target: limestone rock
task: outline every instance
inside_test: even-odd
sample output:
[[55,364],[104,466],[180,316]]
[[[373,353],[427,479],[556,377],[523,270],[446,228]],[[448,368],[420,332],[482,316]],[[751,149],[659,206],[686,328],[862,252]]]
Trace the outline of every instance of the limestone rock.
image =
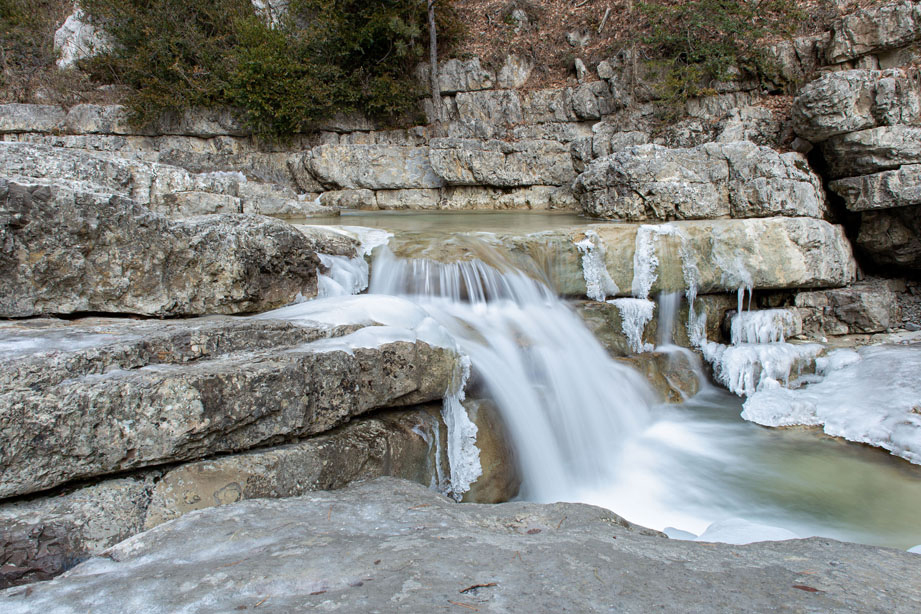
[[98,28],[87,22],[87,17],[76,3],[75,10],[54,33],[54,48],[60,55],[57,61],[58,68],[68,68],[79,60],[92,57],[108,51],[112,48],[113,43],[109,35],[103,30]]
[[377,199],[375,194],[372,190],[364,189],[355,189],[353,190],[333,190],[324,192],[318,197],[321,204],[331,209],[348,209],[371,210],[377,209]]
[[[439,88],[443,95],[455,94],[459,92],[467,92],[491,89],[496,85],[496,76],[494,72],[485,69],[481,66],[479,58],[475,57],[469,60],[451,59],[439,63]],[[430,82],[430,64],[421,64],[419,68],[418,77],[427,87]]]
[[530,60],[514,54],[509,54],[506,58],[498,73],[497,80],[497,86],[501,89],[514,89],[522,87],[526,84],[534,68],[534,63]]
[[432,413],[425,408],[401,411],[390,411],[356,420],[336,430],[292,444],[256,450],[182,465],[165,473],[152,490],[144,527],[150,528],[193,511],[250,499],[296,497],[312,491],[339,489],[354,481],[387,475],[412,480],[427,486],[437,482],[435,449],[431,444],[437,433],[444,429],[437,412]]
[[437,189],[404,189],[402,190],[380,190],[375,193],[377,208],[383,210],[426,210],[439,208],[441,190]]
[[444,189],[439,205],[440,210],[505,210],[509,209],[524,210],[576,210],[578,205],[568,186],[530,186],[519,188],[504,189],[478,186],[458,186]]
[[888,329],[899,326],[901,322],[901,314],[896,296],[886,280],[876,279],[858,282],[846,288],[798,293],[795,299],[795,305],[802,318],[805,333],[815,336],[820,336],[884,332]]
[[309,171],[320,183],[338,189],[374,189],[435,188],[443,186],[443,182],[433,169],[429,161],[428,149],[423,147],[411,147],[364,145],[322,145],[312,150],[306,162]]
[[48,580],[95,554],[143,530],[145,515],[153,485],[153,473],[137,478],[125,478],[110,480],[69,493],[30,501],[19,501],[0,505],[0,588],[42,580]]
[[833,24],[831,38],[826,50],[826,57],[830,63],[842,62],[870,53],[901,47],[921,38],[921,9],[916,2],[905,0],[866,8],[841,18]]
[[289,225],[264,217],[233,215],[207,216],[181,221],[168,220],[123,197],[54,184],[20,183],[0,179],[0,275],[5,280],[0,289],[0,315],[13,317],[82,312],[127,313],[166,316],[260,311],[287,304],[299,295],[310,296],[315,293],[318,258],[305,238]]
[[841,135],[832,138],[822,144],[822,151],[828,166],[828,173],[833,178],[849,177],[875,173],[886,170],[897,169],[900,165],[921,163],[921,126],[894,125],[879,127]]
[[490,90],[481,92],[459,93],[455,98],[458,128],[464,129],[461,136],[469,138],[482,138],[489,139],[503,136],[506,129],[510,126],[522,123],[524,119],[521,98],[517,92],[512,90]]
[[645,220],[708,219],[723,217],[763,217],[777,215],[822,217],[827,213],[820,180],[811,171],[804,157],[795,153],[781,154],[749,142],[721,144],[711,143],[691,149],[670,149],[655,145],[643,145],[622,150],[592,162],[574,183],[574,190],[585,212],[592,216],[631,221]]
[[[0,497],[19,495],[48,488],[76,479],[263,446],[285,439],[322,433],[372,409],[404,406],[441,399],[451,384],[456,359],[452,352],[422,343],[399,341],[368,347],[352,347],[348,337],[331,345],[312,346],[310,341],[337,333],[327,327],[301,328],[275,321],[225,321],[202,327],[196,322],[163,325],[156,343],[134,326],[82,327],[33,332],[26,344],[31,352],[2,361],[0,377],[4,384],[0,397]],[[8,341],[16,345],[17,333],[5,330]],[[55,352],[41,351],[56,344]]]
[[673,540],[631,524],[607,510],[587,505],[508,503],[495,506],[458,505],[415,484],[384,478],[330,493],[314,493],[295,499],[249,501],[193,513],[128,540],[51,582],[3,591],[0,604],[10,614],[40,611],[122,613],[127,604],[140,604],[152,614],[191,608],[227,612],[259,605],[279,612],[323,608],[345,611],[431,611],[433,607],[462,603],[480,610],[544,612],[613,610],[639,613],[656,609],[666,612],[736,612],[741,608],[752,611],[916,612],[921,599],[917,583],[917,554],[817,538],[736,546]]
[[921,73],[916,69],[893,69],[884,71],[868,70],[852,70],[830,73],[804,86],[794,100],[792,111],[792,119],[795,132],[801,137],[812,142],[820,142],[837,135],[882,126],[901,124],[917,124],[921,118]]
[[53,132],[62,129],[66,118],[66,114],[63,108],[55,105],[45,105],[10,103],[0,104],[0,134],[42,132]]
[[859,232],[856,242],[857,247],[876,265],[888,272],[893,270],[921,271],[921,206],[915,205],[890,209],[865,211],[860,214]]
[[861,211],[921,205],[921,164],[904,165],[896,170],[842,179],[830,182],[829,188],[843,198],[848,209],[852,211]]
[[449,185],[481,185],[493,187],[518,187],[532,185],[564,185],[575,177],[568,146],[552,141],[527,141],[517,142],[464,140],[460,139],[433,139],[429,155],[433,170]]
[[121,105],[105,105],[81,104],[71,107],[67,112],[64,125],[64,129],[70,134],[78,135],[91,134],[132,135],[138,132],[129,122],[128,118],[129,114],[128,108]]

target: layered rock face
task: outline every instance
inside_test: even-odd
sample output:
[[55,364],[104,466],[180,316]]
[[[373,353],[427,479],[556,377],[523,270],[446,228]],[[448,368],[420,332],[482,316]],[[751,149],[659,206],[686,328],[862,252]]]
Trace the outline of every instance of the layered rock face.
[[[794,101],[794,123],[800,136],[819,143],[831,178],[830,189],[841,197],[847,209],[859,215],[857,246],[875,266],[916,271],[921,269],[921,246],[918,233],[921,210],[921,76],[917,69],[853,70],[829,74],[806,86]],[[918,10],[899,4],[893,11]]]
[[[282,612],[316,606],[388,612],[429,610],[441,604],[459,609],[553,611],[570,608],[588,612],[603,609],[738,612],[738,599],[727,601],[727,595],[744,595],[745,609],[914,612],[921,602],[916,582],[918,555],[821,539],[770,542],[741,546],[684,543],[636,526],[601,508],[577,504],[541,505],[514,502],[497,506],[458,506],[418,485],[392,480],[379,480],[333,493],[317,493],[285,501],[254,501],[191,514],[116,546],[103,558],[94,558],[53,582],[0,592],[0,602],[9,613],[43,610],[121,612],[127,604],[142,603],[149,612],[170,612],[186,606],[232,611],[258,605]],[[216,590],[208,579],[217,577],[225,590]]]

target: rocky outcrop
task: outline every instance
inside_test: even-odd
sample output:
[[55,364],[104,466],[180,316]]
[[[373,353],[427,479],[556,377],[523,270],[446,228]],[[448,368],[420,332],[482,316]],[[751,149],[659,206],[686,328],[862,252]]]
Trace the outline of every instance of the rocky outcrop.
[[824,196],[819,178],[811,171],[804,157],[797,153],[779,154],[771,149],[748,142],[722,144],[710,143],[691,149],[668,149],[654,144],[631,147],[594,161],[575,180],[574,189],[584,212],[593,216],[626,221],[763,217],[779,215],[817,217],[826,216]]
[[901,315],[896,295],[892,290],[888,281],[879,279],[858,282],[847,288],[797,293],[794,303],[803,323],[803,332],[813,336],[825,336],[884,332],[901,324]]
[[333,189],[373,189],[436,188],[443,185],[443,181],[434,171],[429,161],[428,149],[423,147],[380,146],[374,145],[322,145],[313,149],[304,161],[305,166],[319,182]]
[[[738,612],[740,595],[749,611],[815,610],[849,612],[886,611],[901,614],[917,611],[921,598],[916,582],[917,555],[817,538],[737,546],[677,541],[634,525],[606,510],[588,505],[510,503],[497,506],[458,505],[417,485],[384,478],[332,493],[317,493],[282,501],[251,501],[194,513],[125,541],[54,581],[0,592],[3,609],[11,614],[39,611],[121,613],[127,603],[142,603],[149,612],[172,612],[191,605],[229,612],[258,604],[281,612],[314,607],[392,611],[428,611],[440,605],[461,609],[531,611],[597,611],[600,604],[623,611]],[[222,591],[211,584],[218,577]]]
[[[285,323],[230,320],[200,328],[179,324],[159,332],[166,340],[152,344],[137,326],[84,327],[77,325],[60,330],[33,331],[24,342],[31,353],[3,361],[0,405],[0,498],[46,489],[76,479],[261,446],[284,439],[321,433],[373,409],[409,405],[440,399],[450,388],[456,360],[452,352],[420,342],[383,342],[371,347],[351,347],[347,338],[339,345],[313,347],[309,341],[332,334],[329,328],[298,328]],[[50,344],[58,343],[55,354],[34,353]]]
[[336,212],[300,196],[289,186],[250,181],[240,171],[194,173],[180,167],[117,154],[35,144],[33,143],[0,143],[0,176],[45,182],[69,182],[76,188],[128,197],[158,213],[172,217],[185,217],[215,213],[251,213],[275,215],[281,217],[302,217]]
[[831,178],[838,178],[872,174],[882,171],[897,169],[903,165],[921,163],[921,126],[893,125],[848,133],[834,137],[822,144],[822,151],[828,166],[828,172]]
[[59,55],[57,62],[58,68],[69,68],[79,60],[91,57],[111,50],[113,43],[109,35],[104,31],[89,23],[85,14],[75,2],[74,11],[54,33],[54,49]]
[[921,205],[921,164],[904,165],[897,170],[894,170],[831,181],[828,187],[844,199],[847,209],[851,211],[865,211],[877,209],[885,209]]
[[833,64],[857,58],[866,54],[884,51],[905,46],[921,38],[921,8],[916,2],[902,1],[865,8],[843,17],[833,24],[830,40],[825,49],[826,59]]
[[557,186],[568,184],[575,176],[568,147],[554,141],[521,141],[509,143],[495,140],[486,142],[466,139],[433,139],[430,146],[430,161],[435,172],[449,185],[477,186],[484,185],[507,188],[536,185]]
[[898,124],[917,124],[921,119],[921,73],[916,69],[893,69],[884,71],[870,70],[850,70],[828,74],[804,86],[796,96],[792,109],[793,127],[799,136],[811,142],[820,142],[837,135],[883,126],[890,126]]
[[318,259],[314,245],[294,228],[282,222],[259,216],[233,215],[207,216],[178,221],[167,219],[126,198],[83,186],[73,188],[58,184],[22,183],[0,179],[0,275],[5,280],[0,289],[0,316],[13,317],[82,312],[103,312],[169,316],[262,311],[292,302],[298,296],[315,296]]

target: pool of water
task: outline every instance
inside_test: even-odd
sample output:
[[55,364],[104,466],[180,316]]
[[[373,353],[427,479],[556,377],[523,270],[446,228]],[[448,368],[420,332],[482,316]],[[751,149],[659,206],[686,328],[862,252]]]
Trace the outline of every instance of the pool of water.
[[582,225],[599,222],[593,219],[572,213],[562,212],[520,211],[467,211],[447,212],[403,211],[352,211],[344,212],[339,216],[317,217],[288,220],[292,223],[312,225],[329,225],[362,226],[387,230],[393,232],[468,232],[472,231],[493,232],[515,232],[530,233]]
[[802,428],[775,429],[757,426],[740,418],[742,399],[715,387],[681,405],[653,408],[654,421],[640,436],[627,443],[610,482],[579,492],[578,500],[606,507],[634,522],[661,530],[672,527],[700,535],[710,523],[732,518],[783,528],[801,537],[818,536],[905,549],[921,543],[921,468],[878,449],[827,437],[818,430]]

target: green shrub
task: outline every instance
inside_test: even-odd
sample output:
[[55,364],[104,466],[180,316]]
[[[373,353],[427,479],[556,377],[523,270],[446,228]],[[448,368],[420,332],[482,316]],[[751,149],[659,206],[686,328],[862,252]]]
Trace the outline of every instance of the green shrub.
[[[427,8],[425,0],[292,0],[287,16],[271,28],[258,18],[248,0],[81,0],[90,19],[104,26],[118,44],[112,52],[82,63],[97,79],[129,85],[133,91],[128,101],[134,122],[142,125],[154,121],[164,112],[180,112],[191,107],[223,105],[235,108],[256,134],[277,138],[305,131],[337,113],[359,111],[388,125],[416,115],[424,89],[414,76],[415,66],[427,57]],[[458,38],[459,21],[446,1],[439,9],[440,35],[446,45]]]
[[647,34],[643,40],[654,58],[652,64],[659,74],[659,94],[665,102],[680,103],[688,98],[711,93],[714,83],[740,77],[757,78],[764,83],[769,79],[777,79],[776,68],[764,52],[764,41],[766,37],[792,34],[802,16],[794,0],[664,0],[638,3],[638,9],[648,23]]

